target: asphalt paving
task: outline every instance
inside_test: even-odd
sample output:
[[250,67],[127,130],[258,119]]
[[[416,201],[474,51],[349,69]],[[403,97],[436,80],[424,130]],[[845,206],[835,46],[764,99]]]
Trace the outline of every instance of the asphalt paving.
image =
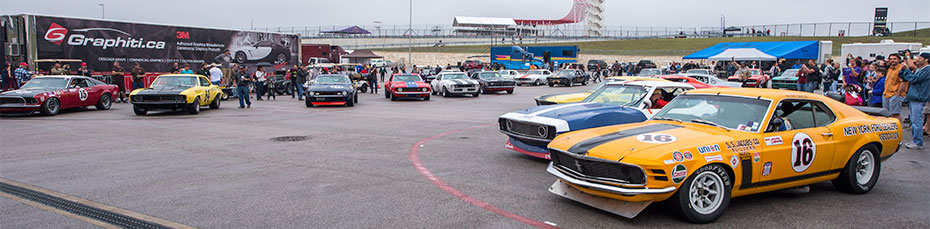
[[[533,227],[513,218],[522,218],[569,228],[616,227],[686,227],[695,226],[671,216],[661,203],[653,204],[634,219],[619,217],[549,193],[547,189],[556,179],[545,172],[547,162],[503,148],[506,138],[494,124],[500,114],[533,106],[532,98],[541,94],[579,92],[589,89],[591,85],[571,87],[519,87],[513,95],[503,94],[445,98],[434,95],[431,101],[391,101],[380,94],[362,94],[356,107],[305,107],[302,101],[280,95],[276,101],[254,101],[251,109],[237,109],[237,100],[224,101],[219,110],[204,109],[200,115],[166,112],[136,117],[128,104],[115,104],[111,110],[99,111],[93,109],[65,111],[56,116],[0,117],[0,177],[40,187],[178,223],[205,228],[275,228],[284,227],[349,228],[397,227],[414,228],[520,228]],[[774,192],[734,198],[723,217],[705,227],[832,228],[930,228],[930,150],[903,150],[882,164],[881,176],[874,190],[866,195],[851,195],[836,191],[829,182],[813,184],[809,193],[800,194]],[[5,228],[61,227],[80,228],[96,226],[5,198],[0,198],[0,224]],[[275,141],[279,136],[306,138],[301,141]],[[411,155],[414,148],[422,167],[418,170]],[[911,139],[908,130],[903,139]]]

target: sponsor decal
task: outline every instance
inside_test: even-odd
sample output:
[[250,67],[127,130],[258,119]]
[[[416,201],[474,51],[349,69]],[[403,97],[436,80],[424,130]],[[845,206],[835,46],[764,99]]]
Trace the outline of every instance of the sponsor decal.
[[514,149],[514,146],[508,141],[505,145],[506,148],[509,149]]
[[88,97],[88,95],[87,91],[83,88],[79,88],[78,91],[79,95],[79,99],[82,101],[86,101]]
[[898,126],[894,123],[882,123],[878,124],[863,125],[855,126],[851,126],[843,128],[844,136],[851,136],[863,134],[868,134],[872,133],[881,132],[898,131]]
[[667,160],[664,160],[664,162],[666,165],[675,163],[675,161],[671,159]]
[[879,134],[879,137],[881,141],[897,140],[898,138],[898,134],[896,133],[886,133],[882,134]]
[[722,155],[714,155],[712,156],[706,156],[703,158],[707,161],[705,162],[719,161],[723,161],[723,159]]
[[750,153],[746,152],[744,153],[738,153],[739,157],[739,160],[744,161],[746,160],[750,160],[752,156]]
[[677,162],[682,162],[684,159],[684,157],[682,153],[678,151],[675,151],[673,154],[673,159]]
[[768,176],[771,172],[772,162],[766,162],[763,167],[762,176]]
[[813,141],[810,136],[804,133],[800,132],[795,134],[792,141],[792,148],[791,159],[792,167],[794,171],[799,173],[805,171],[811,165],[815,158],[816,154],[816,145]]
[[674,168],[672,172],[672,179],[674,183],[681,183],[687,176],[687,170],[685,166],[680,164],[679,164],[674,167]]
[[734,168],[735,168],[739,165],[739,161],[740,161],[738,156],[736,155],[732,155],[730,159],[730,165]]
[[757,163],[761,161],[761,152],[757,152],[753,153],[753,163]]
[[743,124],[739,124],[737,127],[737,130],[744,131],[750,131],[751,129],[751,127]]
[[764,140],[767,146],[778,145],[784,144],[782,139],[781,136],[774,136],[772,137],[765,137]]
[[756,150],[756,145],[757,147],[760,143],[758,139],[742,139],[744,140],[739,140],[727,142],[725,144],[726,148],[731,151],[739,153],[740,152],[744,152],[749,151]]
[[44,37],[46,40],[50,42],[60,46],[66,36],[68,32],[68,30],[60,25],[56,23],[51,23],[51,24]]
[[677,141],[677,137],[671,135],[665,134],[641,134],[636,137],[637,140],[648,143],[671,143]]
[[717,144],[713,144],[715,145],[709,145],[697,147],[697,149],[700,154],[711,153],[720,152],[720,146]]
[[683,153],[684,159],[689,160],[689,161],[693,159],[693,156],[691,152],[689,151],[684,151]]

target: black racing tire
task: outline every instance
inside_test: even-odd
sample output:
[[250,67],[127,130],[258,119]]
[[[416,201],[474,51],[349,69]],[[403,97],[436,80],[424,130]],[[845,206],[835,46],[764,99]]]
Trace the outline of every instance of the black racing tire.
[[241,64],[246,62],[247,58],[248,60],[246,53],[241,51],[235,53],[234,59],[236,62]]
[[548,84],[549,87],[554,87],[554,84],[550,82]]
[[867,145],[858,149],[847,162],[845,167],[841,171],[839,176],[832,182],[835,188],[842,192],[853,194],[865,194],[873,189],[880,175],[881,167],[880,151],[874,145]]
[[230,96],[231,95],[224,93],[226,92],[222,92],[221,94],[221,98],[219,99],[224,100],[228,100]]
[[134,105],[133,108],[133,110],[136,116],[137,115],[142,116],[146,115],[148,110],[146,108]]
[[442,90],[442,96],[445,97],[449,97],[450,95],[446,87],[443,87]]
[[194,101],[190,104],[188,105],[187,109],[186,109],[189,114],[199,114],[200,112],[200,101],[199,97],[198,97],[194,99]]
[[314,106],[311,102],[311,97],[310,99],[309,97],[305,99],[305,103],[306,107],[314,107]]
[[108,110],[111,108],[112,102],[111,95],[108,93],[104,93],[100,98],[95,106],[96,110]]
[[587,81],[589,80],[585,79],[583,80],[582,80],[581,84],[583,85],[587,85]]
[[567,87],[571,87],[573,86],[573,82],[571,80],[567,80],[569,81],[564,85]]
[[209,108],[215,110],[220,108],[220,98],[214,98],[214,100],[210,103]]
[[347,98],[346,106],[351,107],[353,107],[355,104],[355,100],[351,98],[349,98],[348,100]]
[[513,94],[514,93],[514,89],[511,89],[506,91],[508,95],[509,94]]
[[[695,170],[682,184],[679,189],[673,196],[668,199],[668,204],[671,210],[678,214],[684,220],[694,223],[703,224],[713,222],[721,216],[729,204],[732,190],[732,177],[721,164],[710,164]],[[701,201],[700,204],[692,203],[691,197],[705,198],[707,201]]]
[[[391,101],[397,101],[398,99],[395,95],[391,95],[390,97]],[[389,94],[392,92],[386,92]]]
[[480,93],[479,92],[475,92],[473,95],[472,93],[473,97],[479,97],[480,95]]
[[429,101],[431,96],[429,95],[427,95],[424,99],[424,101]]
[[540,79],[536,79],[532,85],[535,86],[537,86],[542,85],[542,81],[541,83]]
[[[391,98],[392,96],[392,92],[390,90],[386,90],[384,96],[386,98]],[[362,93],[364,93],[363,91]]]
[[368,87],[364,85],[358,90],[362,93],[367,93],[368,89]]
[[479,87],[479,92],[477,93],[484,94],[488,94],[488,92],[484,90],[484,87]]
[[356,94],[355,93],[353,97],[354,103],[356,103],[357,105],[358,101],[358,95]]
[[59,113],[61,105],[59,100],[57,99],[59,98],[49,98],[43,104],[40,108],[39,111],[42,115],[51,116],[57,115]]

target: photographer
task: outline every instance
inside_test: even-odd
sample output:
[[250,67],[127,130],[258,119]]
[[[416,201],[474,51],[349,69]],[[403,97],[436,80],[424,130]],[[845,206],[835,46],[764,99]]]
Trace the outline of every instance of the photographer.
[[902,70],[899,74],[901,79],[909,83],[909,87],[905,98],[908,102],[909,111],[913,141],[904,145],[909,149],[923,149],[923,134],[924,124],[923,109],[926,103],[930,102],[930,69],[928,66],[930,59],[930,53],[921,53],[917,59],[910,58],[910,52],[908,51],[903,58],[909,58],[904,61],[907,68]]

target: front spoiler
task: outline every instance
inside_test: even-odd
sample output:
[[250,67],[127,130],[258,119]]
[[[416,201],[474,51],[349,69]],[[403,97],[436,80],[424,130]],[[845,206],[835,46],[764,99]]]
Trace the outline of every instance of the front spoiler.
[[554,194],[582,203],[590,206],[596,208],[618,215],[628,218],[633,218],[635,217],[648,206],[652,203],[652,201],[642,202],[630,202],[596,196],[585,193],[566,184],[562,180],[558,180],[549,187],[549,191]]
[[628,196],[644,194],[663,194],[673,192],[677,189],[674,186],[654,189],[646,188],[626,188],[590,182],[584,180],[576,179],[568,175],[563,173],[554,167],[553,163],[550,162],[546,171],[561,180],[566,182],[586,188]]

